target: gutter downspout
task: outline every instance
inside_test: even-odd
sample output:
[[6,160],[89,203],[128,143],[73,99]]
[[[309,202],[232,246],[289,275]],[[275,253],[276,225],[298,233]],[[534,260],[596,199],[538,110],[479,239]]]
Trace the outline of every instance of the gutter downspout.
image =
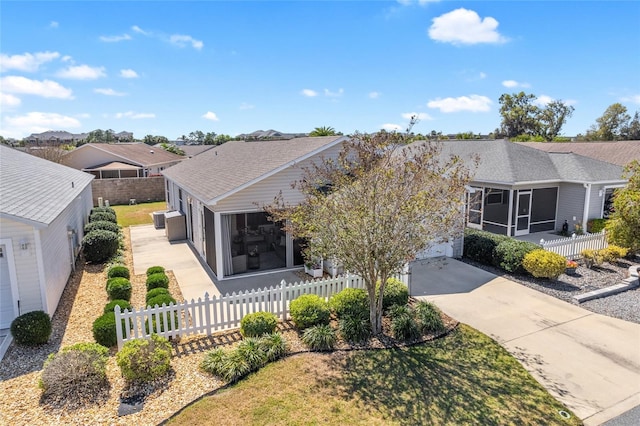
[[585,196],[583,212],[582,228],[583,232],[586,232],[586,227],[588,219],[589,206],[590,202],[591,194],[591,183],[583,183],[583,187],[585,188]]

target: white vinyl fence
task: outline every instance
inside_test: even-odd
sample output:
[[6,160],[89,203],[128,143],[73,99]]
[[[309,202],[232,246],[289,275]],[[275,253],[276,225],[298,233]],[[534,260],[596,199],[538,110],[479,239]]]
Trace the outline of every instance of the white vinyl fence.
[[570,237],[549,241],[540,240],[540,244],[545,250],[557,253],[571,260],[579,258],[581,251],[587,249],[598,250],[608,247],[605,230],[602,230],[601,232],[593,234],[586,234],[578,236],[574,234]]
[[[315,294],[326,299],[346,288],[365,288],[364,281],[358,275],[347,274],[334,278],[296,283],[287,283],[283,280],[280,286],[253,290],[216,297],[205,294],[203,298],[182,303],[121,311],[119,306],[115,307],[116,324],[123,323],[121,327],[116,327],[118,350],[122,349],[124,343],[133,339],[148,338],[154,333],[166,337],[173,337],[194,334],[204,334],[209,335],[218,331],[239,328],[241,319],[247,314],[262,311],[272,312],[283,321],[288,318],[290,302],[303,294]],[[406,273],[396,277],[406,285],[408,284],[408,276]]]

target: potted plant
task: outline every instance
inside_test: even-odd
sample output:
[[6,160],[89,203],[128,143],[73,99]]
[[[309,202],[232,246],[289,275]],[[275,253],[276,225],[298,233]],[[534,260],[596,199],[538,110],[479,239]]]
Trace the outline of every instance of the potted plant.
[[566,266],[565,273],[568,275],[574,275],[578,266],[578,263],[575,261],[571,260],[567,260],[566,262]]
[[312,276],[314,278],[319,278],[323,276],[323,272],[322,259],[315,258],[311,259],[307,259],[305,262],[305,273]]

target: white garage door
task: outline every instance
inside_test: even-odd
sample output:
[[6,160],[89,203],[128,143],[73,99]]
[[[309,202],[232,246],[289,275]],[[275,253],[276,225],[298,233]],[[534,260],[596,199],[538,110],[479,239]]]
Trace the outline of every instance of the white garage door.
[[4,244],[0,246],[0,329],[9,328],[15,316],[14,311],[14,300],[12,292],[11,280],[11,276],[9,268],[9,256],[6,249]]
[[418,254],[416,257],[417,260],[443,256],[452,257],[453,255],[453,242],[448,242],[446,243],[436,244]]

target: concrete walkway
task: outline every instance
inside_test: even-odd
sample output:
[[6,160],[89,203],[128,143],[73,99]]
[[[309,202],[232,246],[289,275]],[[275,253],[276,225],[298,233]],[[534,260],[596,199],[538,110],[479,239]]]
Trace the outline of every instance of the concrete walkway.
[[553,395],[567,406],[588,425],[598,425],[640,404],[640,325],[596,314],[455,260],[441,258],[436,260],[413,262],[411,269],[411,294],[433,302],[449,315],[494,338],[521,362],[526,369]]

